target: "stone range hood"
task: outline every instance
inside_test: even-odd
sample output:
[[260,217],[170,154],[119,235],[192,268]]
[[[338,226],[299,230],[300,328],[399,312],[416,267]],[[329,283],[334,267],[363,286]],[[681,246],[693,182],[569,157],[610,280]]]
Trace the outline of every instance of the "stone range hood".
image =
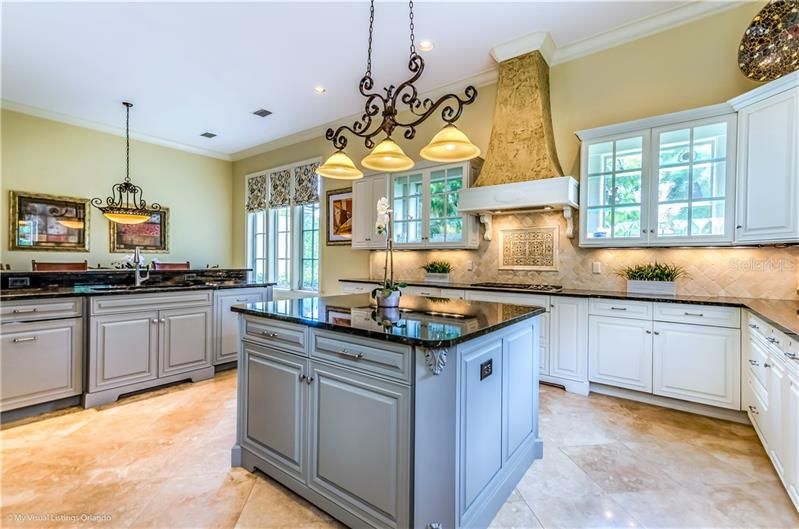
[[534,211],[562,210],[567,220],[567,237],[573,238],[573,210],[578,204],[577,181],[572,177],[564,176],[557,156],[552,125],[549,91],[549,67],[541,51],[536,50],[500,61],[493,125],[484,165],[472,188],[461,191],[459,211],[478,215],[485,226],[484,239],[492,240],[492,215]]

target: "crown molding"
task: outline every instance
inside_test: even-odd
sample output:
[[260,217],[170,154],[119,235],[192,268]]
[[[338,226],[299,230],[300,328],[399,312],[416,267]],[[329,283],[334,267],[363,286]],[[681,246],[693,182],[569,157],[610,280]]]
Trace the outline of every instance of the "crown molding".
[[498,62],[500,62],[535,51],[539,51],[548,64],[552,64],[553,58],[556,48],[553,40],[548,32],[535,32],[499,45],[490,50],[491,56]]
[[[262,144],[240,151],[233,153],[230,159],[236,161],[262,154],[309,140],[323,138],[328,128],[335,127],[345,122],[349,122],[359,119],[363,112],[359,112],[339,119]],[[480,87],[493,84],[497,81],[498,70],[494,68],[475,75],[431,90],[420,94],[421,98],[429,97],[434,99],[442,95],[460,91],[469,85]]]
[[727,0],[719,2],[707,2],[693,0],[661,13],[634,21],[609,31],[601,33],[556,49],[553,54],[551,65],[560,64],[655,34],[682,25],[738,7],[748,2],[737,0]]
[[[126,129],[51,111],[5,99],[0,99],[0,108],[45,119],[113,135],[124,137]],[[138,133],[131,131],[130,138],[138,141],[226,161],[232,161],[232,157],[228,154],[195,147],[148,135]]]

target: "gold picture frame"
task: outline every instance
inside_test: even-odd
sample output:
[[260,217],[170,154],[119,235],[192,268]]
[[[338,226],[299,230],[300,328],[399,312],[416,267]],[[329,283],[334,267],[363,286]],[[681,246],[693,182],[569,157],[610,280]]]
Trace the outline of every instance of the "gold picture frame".
[[69,252],[89,252],[90,216],[90,200],[85,198],[16,191],[9,191],[9,231],[8,246],[10,251],[46,251]]
[[329,246],[342,245],[352,245],[353,213],[353,195],[352,188],[344,188],[342,189],[328,190],[326,194],[327,204],[326,243]]
[[111,253],[132,253],[138,245],[142,253],[169,253],[169,208],[162,208],[158,210],[151,210],[151,217],[149,221],[139,224],[121,224],[109,222],[109,247]]

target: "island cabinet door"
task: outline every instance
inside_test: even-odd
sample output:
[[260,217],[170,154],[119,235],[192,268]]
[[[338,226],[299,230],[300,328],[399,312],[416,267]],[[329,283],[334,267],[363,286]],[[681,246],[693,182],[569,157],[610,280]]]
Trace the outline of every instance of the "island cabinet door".
[[[535,343],[534,336],[534,327],[523,327],[505,337],[503,341],[503,374],[506,390],[503,395],[503,403],[505,431],[505,440],[504,461],[510,460],[519,448],[536,433],[535,399],[537,398],[536,370],[538,367],[534,365],[535,355],[532,349]],[[536,320],[536,325],[540,324],[540,320]]]
[[650,393],[652,392],[652,321],[591,315],[589,319],[589,381]]
[[240,343],[238,313],[232,312],[231,307],[235,305],[263,302],[265,292],[260,289],[248,289],[244,291],[240,290],[218,294],[215,303],[215,338],[213,364],[219,364],[237,360],[238,350]]
[[[466,345],[459,353],[461,358],[460,375],[460,463],[461,473],[460,510],[463,519],[468,517],[469,509],[481,495],[503,464],[502,438],[503,430],[502,418],[503,366],[503,340],[491,335],[487,340],[476,340]],[[532,373],[527,374],[532,381]]]
[[310,382],[309,487],[375,527],[396,528],[409,528],[410,486],[410,387],[348,370],[313,361]]
[[211,307],[199,307],[197,308],[173,309],[159,312],[159,319],[161,330],[161,342],[159,366],[159,376],[168,376],[210,366],[211,359],[212,312]]
[[242,412],[243,444],[275,467],[304,483],[306,475],[304,445],[307,392],[306,376],[307,372],[307,361],[300,357],[265,347],[243,342],[245,360],[239,380],[243,381],[244,408]]
[[91,323],[89,357],[89,388],[91,392],[152,380],[158,377],[158,348],[159,322],[157,310],[133,313],[92,316]]

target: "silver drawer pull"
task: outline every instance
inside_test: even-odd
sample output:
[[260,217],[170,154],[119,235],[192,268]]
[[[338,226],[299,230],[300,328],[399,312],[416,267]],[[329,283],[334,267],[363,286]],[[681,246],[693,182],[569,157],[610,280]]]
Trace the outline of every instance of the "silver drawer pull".
[[429,292],[421,291],[423,292],[419,292],[419,295],[425,296],[429,296],[432,294]]
[[799,359],[799,357],[797,354],[789,352],[784,352],[784,355],[788,358],[792,360],[796,360]]
[[684,315],[689,316],[702,317],[705,315],[702,313],[696,313],[688,312],[684,312]]
[[35,308],[21,308],[15,309],[14,308],[13,313],[17,314],[34,313],[38,312],[38,308],[33,307]]
[[29,337],[15,338],[11,341],[14,343],[19,343],[36,341],[38,337],[34,336]]
[[763,366],[766,368],[771,368],[772,366],[773,365],[766,362],[764,362]]
[[360,352],[356,353],[349,351],[345,349],[341,351],[340,350],[340,354],[347,356],[356,360],[358,360],[362,359],[364,355]]
[[274,338],[278,337],[278,334],[273,332],[265,331],[261,331],[261,334],[265,336],[270,338]]
[[627,308],[625,307],[620,307],[610,306],[611,310],[622,311],[627,311]]
[[246,297],[245,299],[236,299],[236,302],[245,302],[247,301]]
[[759,366],[759,363],[755,360],[750,359],[749,361],[750,365],[755,366],[755,367]]
[[751,413],[755,414],[755,415],[759,414],[756,407],[755,406],[749,405],[748,407]]
[[766,340],[770,343],[775,344],[779,344],[779,340],[776,339],[772,337],[767,337]]
[[761,328],[758,325],[754,324],[749,324],[749,327],[753,329],[759,330]]

